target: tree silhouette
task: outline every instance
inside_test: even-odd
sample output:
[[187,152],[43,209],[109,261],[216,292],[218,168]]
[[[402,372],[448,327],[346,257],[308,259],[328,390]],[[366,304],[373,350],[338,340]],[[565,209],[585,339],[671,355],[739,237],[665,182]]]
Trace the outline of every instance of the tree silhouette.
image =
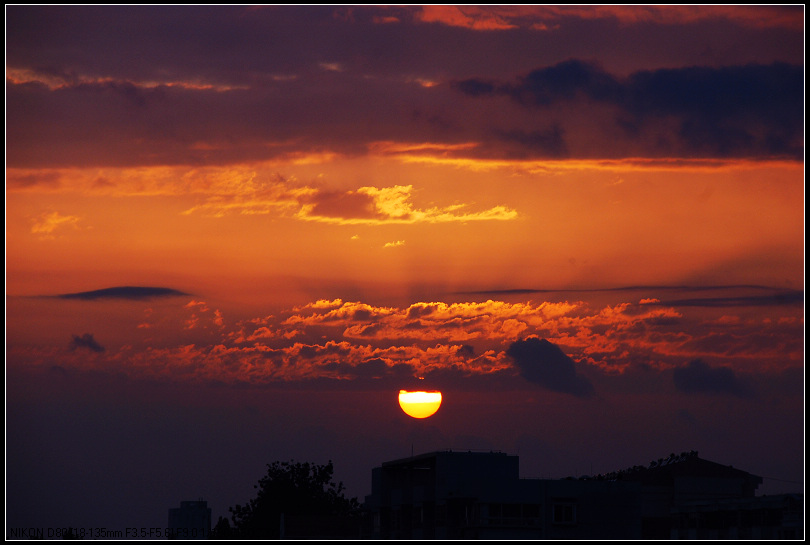
[[267,474],[254,486],[258,491],[257,496],[244,506],[238,505],[229,509],[233,523],[233,528],[223,519],[216,525],[213,538],[259,539],[284,537],[284,523],[294,517],[307,517],[319,533],[338,532],[353,520],[359,521],[359,504],[356,498],[347,499],[344,495],[344,486],[342,482],[336,483],[332,482],[333,466],[331,460],[325,465],[294,462],[276,462],[267,465]]

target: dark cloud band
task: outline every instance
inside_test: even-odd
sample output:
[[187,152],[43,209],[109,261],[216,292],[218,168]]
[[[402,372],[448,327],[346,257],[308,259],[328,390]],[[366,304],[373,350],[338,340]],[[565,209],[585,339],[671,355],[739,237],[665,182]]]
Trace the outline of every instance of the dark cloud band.
[[95,300],[102,299],[129,299],[136,300],[163,297],[183,296],[188,294],[170,288],[156,287],[141,287],[123,286],[76,293],[62,294],[55,296],[61,299]]
[[[645,150],[651,156],[670,154],[703,157],[788,157],[798,160],[803,159],[803,139],[804,70],[802,66],[783,63],[716,67],[692,67],[639,71],[625,78],[616,77],[595,64],[573,59],[532,71],[512,82],[473,78],[455,82],[453,86],[458,92],[471,97],[505,96],[529,109],[538,110],[574,103],[587,110],[599,105],[615,108],[613,127],[626,140],[643,139],[653,125],[671,124],[670,134]],[[561,140],[560,129],[550,150],[548,133],[524,134],[504,132],[503,139],[517,142],[545,156],[557,156],[570,145]],[[582,156],[583,150],[571,149],[570,156]]]

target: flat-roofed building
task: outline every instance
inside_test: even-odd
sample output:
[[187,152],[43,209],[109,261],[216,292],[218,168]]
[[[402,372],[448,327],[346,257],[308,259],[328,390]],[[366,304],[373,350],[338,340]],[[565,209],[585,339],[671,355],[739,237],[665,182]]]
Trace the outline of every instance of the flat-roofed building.
[[196,501],[181,501],[179,508],[170,508],[168,514],[168,530],[170,539],[208,539],[211,532],[211,509],[207,505],[207,501],[200,500]]
[[520,479],[518,457],[499,452],[448,451],[428,453],[386,462],[372,470],[372,493],[366,497],[364,537],[384,539],[664,539],[688,537],[769,536],[774,537],[803,536],[803,523],[797,524],[797,509],[803,508],[803,495],[797,494],[769,499],[754,496],[762,478],[739,469],[699,458],[696,451],[685,452],[608,474],[558,479]]
[[370,517],[365,530],[368,538],[384,539],[568,539],[641,537],[640,483],[526,479],[519,478],[519,457],[497,452],[439,451],[387,462],[372,471],[372,494],[366,497],[365,506]]

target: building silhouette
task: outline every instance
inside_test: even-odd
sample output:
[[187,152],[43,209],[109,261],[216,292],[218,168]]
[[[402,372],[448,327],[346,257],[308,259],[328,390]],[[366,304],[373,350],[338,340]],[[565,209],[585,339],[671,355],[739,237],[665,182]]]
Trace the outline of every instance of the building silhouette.
[[208,539],[211,532],[211,509],[207,505],[207,501],[200,500],[196,501],[180,501],[180,508],[170,508],[168,511],[168,531],[170,539]]
[[649,466],[636,466],[602,475],[561,479],[520,479],[518,457],[498,452],[437,451],[387,462],[372,470],[372,493],[365,498],[364,537],[375,539],[624,539],[741,538],[748,536],[795,539],[803,537],[803,498],[800,494],[777,497],[756,497],[755,492],[762,478],[734,468],[699,458],[696,451],[687,452],[650,462]]
[[666,458],[651,461],[648,466],[638,466],[596,477],[604,479],[619,479],[625,482],[637,482],[641,484],[642,512],[642,537],[652,539],[669,539],[672,533],[673,519],[672,510],[694,502],[713,502],[732,499],[746,499],[753,500],[757,488],[762,482],[762,478],[732,467],[699,458],[696,450],[677,455],[673,453]]
[[711,540],[728,539],[743,540],[766,539],[770,540],[777,539],[800,540],[804,538],[803,528],[804,522],[803,494],[781,494],[778,495],[706,501],[685,502],[673,510],[673,524],[671,534],[671,539],[692,539]]

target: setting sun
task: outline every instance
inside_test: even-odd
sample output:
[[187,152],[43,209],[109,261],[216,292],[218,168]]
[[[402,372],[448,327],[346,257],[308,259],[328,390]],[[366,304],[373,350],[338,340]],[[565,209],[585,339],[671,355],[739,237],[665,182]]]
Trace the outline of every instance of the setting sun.
[[236,522],[227,506],[247,505],[240,483],[252,483],[268,462],[332,463],[349,496],[370,497],[368,470],[399,456],[454,450],[520,453],[521,474],[554,478],[578,474],[589,465],[603,473],[685,448],[766,476],[756,494],[794,494],[805,481],[805,147],[805,13],[799,5],[334,5],[6,5],[6,537],[38,536],[41,529],[104,529],[109,532],[166,526],[166,508],[197,497],[212,505],[211,524]]
[[414,391],[400,390],[399,395],[399,403],[403,411],[408,415],[414,418],[426,418],[431,416],[437,412],[442,402],[442,393],[438,391],[425,392],[427,391]]

